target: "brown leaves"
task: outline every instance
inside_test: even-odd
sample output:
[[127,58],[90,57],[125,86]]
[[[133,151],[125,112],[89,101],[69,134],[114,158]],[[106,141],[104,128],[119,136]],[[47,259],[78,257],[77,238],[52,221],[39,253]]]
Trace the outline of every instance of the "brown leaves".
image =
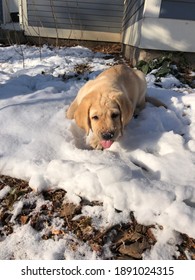
[[[88,244],[93,252],[94,250],[102,260],[107,258],[118,259],[142,259],[143,254],[146,250],[150,250],[156,242],[153,232],[154,225],[146,226],[139,224],[136,220],[132,212],[130,213],[129,222],[125,224],[119,224],[102,228],[96,228],[94,224],[93,218],[82,214],[82,210],[84,206],[93,207],[97,206],[102,207],[102,203],[95,201],[89,201],[85,199],[81,199],[80,205],[76,205],[72,203],[68,203],[66,199],[66,193],[63,189],[52,190],[38,194],[34,193],[29,187],[27,182],[5,176],[0,176],[0,190],[9,185],[11,189],[1,201],[0,216],[0,238],[4,238],[14,232],[14,226],[16,225],[21,227],[28,223],[35,231],[40,233],[42,239],[46,240],[50,239],[57,240],[65,238],[71,234],[72,238],[69,245],[72,250],[78,250],[79,244],[83,242]],[[178,259],[195,259],[195,240],[181,233],[181,242],[178,246],[178,251],[179,255]],[[14,203],[22,200],[23,207],[13,220],[13,215]],[[158,226],[158,230],[163,230],[163,226]],[[111,253],[107,254],[109,248]]]
[[178,259],[183,260],[192,259],[190,260],[195,260],[195,239],[190,238],[188,235],[184,234],[180,234],[182,240],[181,244],[178,245],[179,256]]
[[10,210],[12,209],[14,203],[20,199],[20,197],[21,197],[28,193],[32,191],[27,182],[26,181],[13,178],[12,178],[8,176],[1,175],[0,178],[0,190],[4,188],[5,186],[9,186],[11,189],[9,193],[2,199],[1,204],[3,206],[4,206]]
[[119,259],[142,259],[142,253],[146,250],[151,248],[156,242],[156,240],[153,235],[151,231],[152,227],[154,226],[145,226],[138,224],[133,216],[131,212],[132,223],[122,225],[120,229],[118,227],[116,235],[113,241],[112,250],[116,254],[116,258]]
[[81,208],[80,204],[79,206],[78,206],[72,203],[66,203],[62,205],[60,211],[60,217],[64,217],[70,219],[72,219],[74,215],[78,214],[79,212],[80,214]]

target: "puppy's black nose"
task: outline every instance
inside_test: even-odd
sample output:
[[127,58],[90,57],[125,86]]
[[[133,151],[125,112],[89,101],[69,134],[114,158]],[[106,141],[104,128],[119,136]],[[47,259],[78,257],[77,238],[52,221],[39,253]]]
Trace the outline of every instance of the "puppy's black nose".
[[105,132],[107,133],[102,133],[102,138],[105,140],[110,140],[114,137],[114,133],[112,132]]

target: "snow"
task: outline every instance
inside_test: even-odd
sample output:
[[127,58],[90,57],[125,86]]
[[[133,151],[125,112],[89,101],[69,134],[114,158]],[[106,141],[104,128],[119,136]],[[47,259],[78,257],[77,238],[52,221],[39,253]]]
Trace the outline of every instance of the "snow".
[[6,186],[1,190],[0,191],[0,199],[3,199],[11,190],[12,189],[8,186]]
[[[104,54],[94,53],[85,47],[55,48],[44,46],[40,48],[21,45],[21,46],[0,47],[1,74],[0,79],[0,173],[27,180],[31,188],[38,192],[51,188],[61,188],[67,191],[68,201],[79,204],[81,197],[102,202],[103,206],[83,207],[83,213],[91,216],[97,227],[109,226],[129,220],[129,211],[133,211],[138,222],[148,225],[154,224],[163,226],[163,231],[157,228],[153,231],[158,241],[150,251],[145,251],[143,259],[171,259],[176,250],[175,246],[179,241],[178,232],[186,233],[191,237],[195,238],[195,113],[195,90],[186,87],[182,88],[180,83],[175,77],[169,76],[162,80],[163,89],[154,85],[154,75],[147,75],[148,89],[148,94],[157,97],[167,105],[169,109],[153,107],[150,103],[126,128],[124,134],[120,140],[104,151],[91,150],[87,147],[84,134],[73,121],[65,118],[65,112],[81,86],[89,79],[93,79],[102,71],[114,63],[113,58],[108,59]],[[15,227],[15,232],[0,242],[0,259],[9,259],[14,254],[16,259],[79,259],[85,250],[85,259],[94,259],[98,258],[95,253],[91,252],[87,244],[81,242],[77,252],[71,250],[71,243],[75,241],[73,236],[67,235],[65,240],[41,240],[40,235],[27,224],[20,228]],[[91,68],[92,73],[85,73],[78,77],[74,77],[74,67],[80,64],[88,64]],[[13,207],[13,218],[21,211],[23,205],[19,202]],[[0,193],[0,200],[11,190],[6,186]],[[103,217],[97,223],[97,216]],[[28,248],[25,253],[23,247]]]

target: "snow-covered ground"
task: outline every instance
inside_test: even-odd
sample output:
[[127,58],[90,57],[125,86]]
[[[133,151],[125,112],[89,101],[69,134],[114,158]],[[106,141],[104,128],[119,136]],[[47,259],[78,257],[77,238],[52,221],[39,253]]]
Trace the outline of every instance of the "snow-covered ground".
[[[65,118],[65,111],[70,103],[86,80],[95,78],[100,72],[114,63],[113,58],[108,59],[104,54],[95,53],[84,47],[59,48],[16,46],[0,47],[0,173],[28,180],[31,187],[38,192],[52,187],[65,189],[70,202],[80,203],[80,197],[103,202],[103,206],[92,207],[88,206],[83,208],[84,214],[91,216],[96,222],[96,217],[102,217],[101,222],[97,227],[101,227],[127,221],[130,211],[134,211],[136,219],[144,225],[158,224],[163,226],[163,230],[157,229],[153,231],[158,241],[151,250],[144,253],[143,259],[171,259],[175,251],[175,245],[179,243],[178,232],[185,233],[195,239],[195,90],[185,87],[181,88],[178,80],[171,76],[162,79],[163,88],[155,87],[154,78],[151,74],[147,76],[148,86],[148,95],[154,96],[166,103],[169,109],[157,108],[148,104],[141,114],[128,125],[122,138],[108,149],[103,151],[91,150],[86,147],[83,132],[77,128],[74,122]],[[62,252],[66,258],[77,259],[80,253],[71,252],[68,239],[56,241],[50,240],[40,240],[37,233],[28,224],[20,228],[15,227],[14,232],[5,239],[0,241],[0,259],[9,258],[13,251],[17,259],[57,259]],[[75,67],[81,64],[88,64],[92,72],[75,77]],[[81,244],[80,250],[85,251],[87,259],[98,258],[94,252],[88,252],[88,244]],[[11,190],[8,186],[0,192],[0,200]],[[18,214],[22,206],[18,203],[15,207],[13,215]]]

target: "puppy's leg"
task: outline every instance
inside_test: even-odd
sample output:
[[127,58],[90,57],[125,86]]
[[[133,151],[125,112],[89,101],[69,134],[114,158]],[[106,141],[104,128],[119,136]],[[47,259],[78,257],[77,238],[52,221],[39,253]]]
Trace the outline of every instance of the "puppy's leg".
[[142,98],[138,103],[136,106],[134,113],[134,116],[137,117],[139,115],[140,111],[144,109],[145,107],[145,98]]
[[167,108],[167,106],[161,101],[155,98],[154,97],[146,96],[146,102],[148,102],[157,107],[161,107],[161,106],[165,108],[166,110]]

